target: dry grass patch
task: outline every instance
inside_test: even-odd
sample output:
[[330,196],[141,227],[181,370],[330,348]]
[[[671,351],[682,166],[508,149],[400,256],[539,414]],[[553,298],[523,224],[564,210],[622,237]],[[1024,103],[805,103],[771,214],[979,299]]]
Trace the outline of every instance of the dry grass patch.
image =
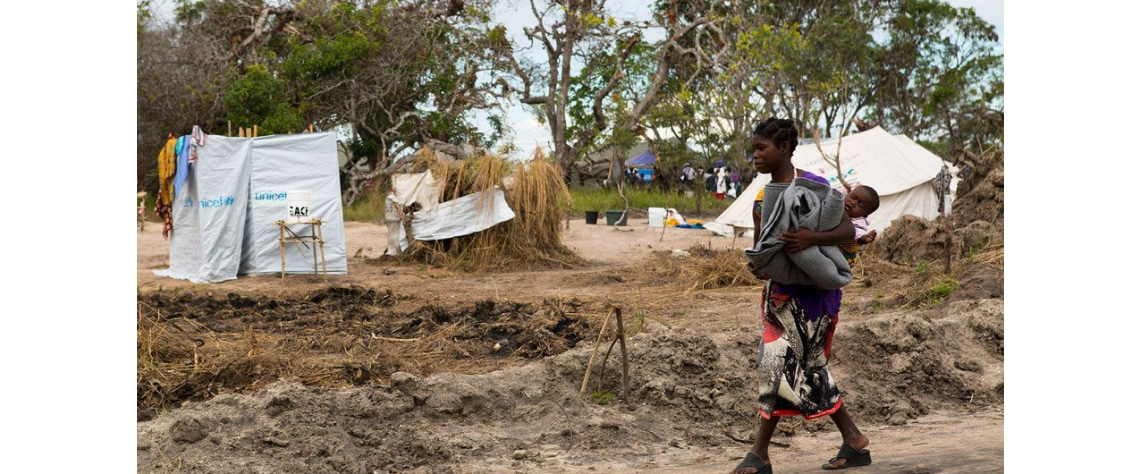
[[699,244],[686,249],[687,255],[672,253],[659,254],[659,264],[655,270],[663,277],[671,279],[687,293],[694,291],[734,287],[744,287],[760,285],[759,281],[748,271],[746,258],[743,252],[738,250],[717,250]]
[[[452,200],[467,195],[499,188],[503,189],[506,201],[517,217],[480,232],[443,241],[426,242],[414,241],[407,254],[407,259],[467,272],[544,268],[574,268],[585,264],[584,259],[562,244],[560,223],[569,211],[558,203],[571,198],[563,181],[561,169],[537,153],[533,160],[525,163],[513,162],[501,157],[485,155],[459,161],[436,160],[428,150],[419,155],[415,166],[417,170],[430,169],[435,177],[445,183],[441,199]],[[490,205],[493,193],[487,192],[481,206]]]

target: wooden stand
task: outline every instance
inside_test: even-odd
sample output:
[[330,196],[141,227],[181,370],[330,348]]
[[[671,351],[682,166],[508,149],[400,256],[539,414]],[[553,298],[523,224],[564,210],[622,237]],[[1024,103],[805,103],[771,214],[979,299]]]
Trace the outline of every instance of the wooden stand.
[[[314,274],[318,273],[317,249],[319,249],[320,257],[320,270],[327,281],[327,270],[323,247],[324,242],[321,227],[322,221],[318,218],[301,221],[290,221],[280,220],[276,221],[280,231],[280,236],[279,240],[282,264],[282,279],[284,280],[286,273],[285,265],[286,246],[289,242],[297,245],[303,256],[304,251],[300,250],[301,246],[309,248],[308,243],[312,243]],[[293,232],[288,225],[309,225],[310,231],[309,235],[300,235]]]

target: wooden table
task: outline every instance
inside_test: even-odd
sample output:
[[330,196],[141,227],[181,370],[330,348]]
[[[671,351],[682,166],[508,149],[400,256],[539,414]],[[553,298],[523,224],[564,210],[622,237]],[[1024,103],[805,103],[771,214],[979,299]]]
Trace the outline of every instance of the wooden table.
[[[286,248],[288,243],[296,244],[303,256],[304,252],[300,247],[310,248],[308,244],[312,242],[314,274],[318,273],[317,249],[319,249],[320,257],[320,269],[327,281],[327,270],[323,247],[324,242],[321,228],[322,220],[314,219],[295,221],[280,220],[276,221],[280,231],[279,241],[281,254],[282,268],[282,279],[284,280],[286,273]],[[310,231],[309,235],[298,234],[288,227],[291,225],[308,225]]]

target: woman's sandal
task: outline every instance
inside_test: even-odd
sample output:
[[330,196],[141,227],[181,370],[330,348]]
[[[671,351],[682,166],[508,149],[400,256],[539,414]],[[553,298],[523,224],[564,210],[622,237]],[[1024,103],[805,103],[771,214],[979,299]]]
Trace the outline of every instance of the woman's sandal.
[[738,464],[734,470],[738,470],[743,468],[750,467],[756,469],[756,474],[771,474],[773,473],[771,464],[764,463],[760,457],[749,451],[743,461],[739,464]]
[[[844,443],[839,450],[836,456],[830,460],[826,464],[822,465],[822,469],[827,470],[833,470],[844,469],[848,467],[852,467],[865,466],[871,464],[871,458],[870,451],[866,449],[858,450]],[[830,466],[840,459],[844,459],[847,461],[841,466],[834,467]]]

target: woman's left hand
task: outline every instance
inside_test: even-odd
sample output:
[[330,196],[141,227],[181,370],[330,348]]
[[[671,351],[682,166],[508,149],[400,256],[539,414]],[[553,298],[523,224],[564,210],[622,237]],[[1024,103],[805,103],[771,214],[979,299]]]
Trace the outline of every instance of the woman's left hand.
[[815,245],[815,232],[803,229],[799,229],[795,231],[784,231],[779,240],[785,243],[785,249],[789,252],[798,252]]

